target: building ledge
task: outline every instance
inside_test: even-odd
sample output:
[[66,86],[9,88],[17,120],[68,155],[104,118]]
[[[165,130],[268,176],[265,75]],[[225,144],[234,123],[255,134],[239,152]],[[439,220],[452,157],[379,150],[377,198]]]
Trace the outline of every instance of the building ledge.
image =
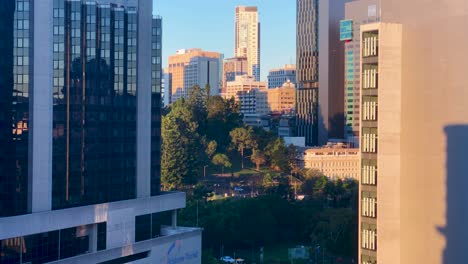
[[110,214],[115,213],[124,212],[135,216],[140,215],[155,213],[177,209],[185,208],[186,204],[186,194],[182,192],[169,192],[156,196],[133,199],[101,204],[92,205],[58,210],[47,211],[9,217],[0,218],[0,240],[31,235],[41,233],[85,225],[107,222]]
[[180,227],[176,227],[175,229],[169,228],[167,229],[178,230],[172,234],[166,235],[152,239],[139,242],[126,246],[109,249],[86,254],[49,263],[59,264],[64,263],[70,264],[93,263],[98,263],[107,261],[131,255],[145,252],[150,251],[155,247],[163,245],[169,243],[195,237],[199,237],[201,240],[202,229],[198,228]]

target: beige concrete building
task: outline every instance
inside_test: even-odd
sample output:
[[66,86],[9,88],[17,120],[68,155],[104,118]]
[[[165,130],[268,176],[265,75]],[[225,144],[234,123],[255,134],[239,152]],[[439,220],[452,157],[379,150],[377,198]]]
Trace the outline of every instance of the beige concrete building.
[[203,88],[206,84],[210,84],[211,90],[213,92],[219,91],[219,74],[220,64],[219,66],[220,53],[216,52],[204,51],[201,49],[182,49],[177,51],[175,55],[168,56],[168,74],[172,77],[170,78],[171,96],[171,103],[174,102],[180,98],[188,95],[190,88],[194,85],[198,85]]
[[[415,263],[440,264],[465,263],[468,258],[467,242],[468,232],[468,193],[466,189],[468,165],[466,151],[468,147],[468,92],[467,85],[468,53],[466,47],[468,36],[466,25],[468,18],[468,0],[442,0],[436,1],[414,0],[381,0],[381,16],[383,23],[401,23],[400,33],[391,33],[388,24],[361,29],[365,31],[379,30],[378,44],[383,46],[378,47],[378,90],[377,153],[377,166],[375,176],[376,184],[367,186],[361,185],[361,199],[371,193],[377,194],[376,200],[366,200],[367,208],[376,208],[376,212],[366,211],[371,217],[362,216],[365,212],[361,209],[360,263],[409,264]],[[365,231],[375,236],[374,240],[364,240]],[[400,38],[396,35],[401,35],[401,43],[394,43]]]
[[294,83],[289,81],[284,83],[282,87],[271,89],[267,89],[267,106],[270,112],[286,113],[290,113],[294,111],[295,105],[295,99],[296,91]]
[[[402,153],[402,129],[401,125],[402,117],[402,26],[398,24],[373,23],[361,26],[361,72],[361,120],[360,124],[361,138],[360,146],[361,152],[361,177],[359,197],[360,204],[359,217],[359,263],[366,264],[389,263],[399,263],[399,253],[401,249],[401,207]],[[418,261],[401,263],[428,263]]]
[[234,81],[236,76],[247,75],[248,73],[247,58],[245,57],[236,57],[232,58],[228,58],[224,60],[223,65],[222,83],[221,94],[225,94],[226,92],[227,82],[230,81]]
[[257,82],[260,80],[260,25],[258,17],[258,9],[254,6],[237,6],[235,12],[235,57],[243,57],[247,58],[247,71],[248,75],[253,76]]
[[250,91],[254,89],[265,90],[267,89],[267,83],[265,82],[261,82],[257,81],[251,76],[244,75],[242,76],[236,76],[234,81],[228,82],[227,83],[226,88],[226,92],[223,96],[227,99],[229,99],[233,97],[236,98],[238,92],[245,92]]
[[316,169],[322,172],[326,176],[335,179],[345,179],[352,178],[358,180],[360,175],[359,156],[359,149],[352,148],[348,148],[347,145],[341,144],[330,144],[324,147],[314,148],[309,148],[304,151],[303,156],[304,168],[309,169]]

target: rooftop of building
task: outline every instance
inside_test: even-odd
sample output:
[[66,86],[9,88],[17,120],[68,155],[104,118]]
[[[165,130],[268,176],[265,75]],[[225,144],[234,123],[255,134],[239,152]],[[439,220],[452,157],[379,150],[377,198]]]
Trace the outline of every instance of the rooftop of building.
[[313,155],[317,156],[322,155],[336,155],[334,156],[343,155],[359,155],[359,148],[351,148],[349,144],[345,143],[327,143],[327,145],[320,147],[316,147],[308,148],[304,149],[304,153],[307,155]]
[[237,6],[236,8],[236,12],[242,11],[247,12],[257,12],[258,10],[257,6]]
[[269,72],[279,71],[284,70],[294,70],[296,69],[296,65],[294,64],[286,64],[281,68],[274,68],[269,70]]

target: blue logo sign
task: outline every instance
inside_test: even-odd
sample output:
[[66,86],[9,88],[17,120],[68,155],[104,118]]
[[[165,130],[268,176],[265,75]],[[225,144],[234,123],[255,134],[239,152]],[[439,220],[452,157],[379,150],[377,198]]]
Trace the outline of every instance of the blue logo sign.
[[341,20],[340,23],[340,41],[348,41],[353,39],[353,20]]

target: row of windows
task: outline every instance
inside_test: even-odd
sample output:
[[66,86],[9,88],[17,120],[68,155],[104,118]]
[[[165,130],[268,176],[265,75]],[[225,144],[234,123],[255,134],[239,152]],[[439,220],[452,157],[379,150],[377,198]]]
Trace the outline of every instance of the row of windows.
[[363,55],[364,57],[375,56],[377,56],[378,52],[378,39],[377,35],[371,34],[373,35],[365,36],[362,42],[363,46],[363,51],[362,49]]
[[373,121],[377,120],[377,97],[364,97],[363,100],[363,120],[369,121]]
[[366,196],[362,197],[361,206],[361,214],[362,216],[375,218],[376,217],[377,205],[377,199],[373,197],[364,197]]
[[376,88],[377,88],[378,76],[377,68],[375,67],[370,66],[370,68],[368,68],[364,69],[363,74],[363,89]]
[[370,165],[363,165],[362,168],[362,184],[369,185],[376,185],[377,181],[377,170],[376,166]]
[[364,229],[362,230],[361,239],[361,246],[362,248],[375,251],[377,248],[377,233],[375,229],[370,230],[368,229]]

